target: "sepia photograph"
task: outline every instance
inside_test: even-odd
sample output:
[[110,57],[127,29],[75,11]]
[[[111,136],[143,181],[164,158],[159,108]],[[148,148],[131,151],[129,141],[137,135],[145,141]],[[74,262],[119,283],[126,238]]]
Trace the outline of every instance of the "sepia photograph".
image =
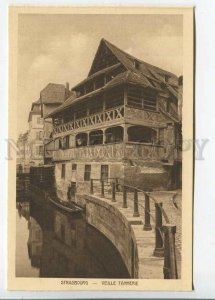
[[13,258],[9,262],[9,288],[13,289],[68,290],[72,289],[87,290],[93,289],[124,290],[192,290],[192,209],[193,151],[182,151],[184,142],[193,138],[193,8],[178,8],[100,9],[54,8],[19,7],[10,9],[10,121],[10,146],[12,158],[9,165],[10,187],[9,247]]

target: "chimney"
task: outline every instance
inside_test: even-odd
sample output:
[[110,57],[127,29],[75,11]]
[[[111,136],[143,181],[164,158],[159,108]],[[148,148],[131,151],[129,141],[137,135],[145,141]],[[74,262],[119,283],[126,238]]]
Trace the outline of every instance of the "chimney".
[[69,97],[71,93],[70,92],[69,88],[69,84],[70,83],[66,82],[65,93],[65,100]]
[[183,76],[181,75],[178,79],[178,84],[179,86],[183,86]]
[[183,76],[180,76],[178,79],[178,115],[180,120],[182,120],[182,114],[183,98]]
[[69,90],[69,82],[66,82],[66,90]]

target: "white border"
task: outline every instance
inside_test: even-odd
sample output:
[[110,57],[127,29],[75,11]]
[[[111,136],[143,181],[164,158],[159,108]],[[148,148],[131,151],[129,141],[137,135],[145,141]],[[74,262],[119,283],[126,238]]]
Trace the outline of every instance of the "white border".
[[[174,292],[62,292],[10,292],[6,291],[6,233],[7,200],[7,162],[5,159],[6,155],[6,141],[8,129],[7,123],[8,109],[8,84],[7,80],[8,74],[8,61],[7,8],[8,4],[21,5],[25,3],[18,1],[0,1],[0,34],[1,38],[0,49],[0,90],[1,100],[0,137],[1,145],[0,158],[1,172],[0,181],[1,185],[0,218],[1,237],[0,248],[0,299],[13,299],[22,297],[25,299],[34,298],[53,299],[62,298],[66,299],[71,298],[144,298],[215,298],[215,286],[214,282],[215,274],[215,236],[214,232],[215,204],[213,185],[213,165],[215,166],[214,150],[215,130],[215,115],[214,111],[215,107],[214,93],[215,77],[214,73],[215,67],[215,40],[214,36],[215,20],[215,2],[210,0],[199,0],[193,1],[185,0],[175,1],[171,0],[167,1],[139,1],[125,1],[103,0],[102,5],[155,5],[196,6],[196,11],[195,15],[196,21],[196,131],[196,138],[208,138],[209,142],[206,147],[204,153],[205,161],[196,161],[195,184],[194,223],[194,285],[195,291],[178,293]],[[99,1],[62,1],[46,0],[45,5],[93,5],[101,4]],[[44,0],[36,1],[29,1],[25,1],[30,5],[44,5]]]

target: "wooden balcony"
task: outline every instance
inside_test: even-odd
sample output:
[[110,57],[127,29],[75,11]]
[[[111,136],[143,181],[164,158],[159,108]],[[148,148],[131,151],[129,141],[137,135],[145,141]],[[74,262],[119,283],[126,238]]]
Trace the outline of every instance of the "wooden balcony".
[[55,161],[68,160],[81,160],[85,161],[98,160],[103,160],[122,159],[124,156],[124,146],[121,142],[121,144],[112,144],[98,145],[81,147],[68,149],[64,150],[60,150],[54,151],[53,156],[53,160]]
[[124,119],[126,122],[130,122],[148,126],[166,126],[166,118],[162,114],[157,111],[149,111],[142,109],[135,108],[127,106],[120,106],[115,108],[107,110],[94,114],[72,121],[59,125],[54,127],[54,134],[59,134],[64,133],[75,130],[84,129],[90,129],[94,128],[99,125],[105,124],[109,125],[113,124],[117,121]]
[[126,106],[125,109],[124,117],[126,122],[130,122],[134,123],[134,122],[142,125],[151,126],[156,126],[160,127],[161,126],[166,126],[166,118],[158,111],[151,111],[138,108],[134,108],[129,106]]
[[64,150],[58,150],[53,152],[53,161],[76,160],[80,160],[84,162],[87,161],[110,161],[126,159],[130,159],[134,160],[138,159],[145,160],[162,160],[165,156],[164,146],[157,145],[134,143],[130,142],[125,144],[123,143],[109,144],[88,146],[68,149]]
[[126,144],[125,149],[125,158],[130,159],[152,160],[159,160],[163,159],[165,155],[165,151],[164,147],[159,145],[145,144],[129,142],[129,143]]
[[92,128],[98,125],[105,123],[105,124],[112,123],[113,121],[122,119],[124,116],[124,106],[122,106],[111,109],[91,115],[87,116],[83,118],[68,122],[69,123],[62,124],[54,128],[54,134],[56,134],[69,131],[74,130],[81,128]]

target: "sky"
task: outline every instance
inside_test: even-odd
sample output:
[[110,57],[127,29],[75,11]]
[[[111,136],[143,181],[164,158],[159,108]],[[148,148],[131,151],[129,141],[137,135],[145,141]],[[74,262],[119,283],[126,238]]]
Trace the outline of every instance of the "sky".
[[17,125],[18,133],[24,133],[28,128],[28,116],[32,102],[39,99],[40,91],[49,83],[64,83],[69,82],[71,88],[83,79],[87,77],[89,71],[97,49],[101,39],[104,38],[118,47],[140,59],[174,73],[178,76],[182,74],[183,34],[183,17],[180,15],[91,15],[75,15],[69,14],[65,15],[53,14],[20,14],[18,21],[18,113],[18,123]]

